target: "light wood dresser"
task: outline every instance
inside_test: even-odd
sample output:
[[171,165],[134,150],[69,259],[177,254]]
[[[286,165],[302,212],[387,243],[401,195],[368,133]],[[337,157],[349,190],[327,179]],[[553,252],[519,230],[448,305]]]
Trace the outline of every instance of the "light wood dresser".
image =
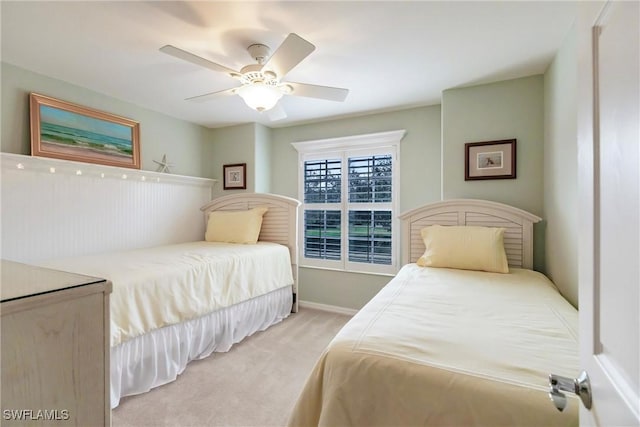
[[109,363],[110,339],[109,295],[112,283],[103,279],[52,270],[3,260],[1,266],[0,298],[1,334],[1,401],[2,411],[0,422],[1,426],[111,426]]

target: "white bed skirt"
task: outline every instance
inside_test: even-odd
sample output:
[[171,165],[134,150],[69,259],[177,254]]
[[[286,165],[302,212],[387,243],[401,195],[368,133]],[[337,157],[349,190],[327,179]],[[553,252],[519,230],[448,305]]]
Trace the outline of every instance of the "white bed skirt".
[[111,348],[111,408],[118,407],[121,397],[147,392],[153,388],[174,381],[182,373],[190,361],[205,358],[215,352],[226,352],[236,343],[258,331],[262,331],[286,318],[290,314],[292,306],[292,288],[288,286],[264,295],[211,313],[187,322],[165,327],[127,341]]

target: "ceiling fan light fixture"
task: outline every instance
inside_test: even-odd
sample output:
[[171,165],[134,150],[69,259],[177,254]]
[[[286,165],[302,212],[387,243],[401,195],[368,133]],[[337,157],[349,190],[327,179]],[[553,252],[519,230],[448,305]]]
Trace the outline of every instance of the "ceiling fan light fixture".
[[247,105],[251,108],[259,112],[266,111],[274,107],[283,95],[283,93],[277,87],[259,82],[244,85],[236,89],[236,93],[241,96]]

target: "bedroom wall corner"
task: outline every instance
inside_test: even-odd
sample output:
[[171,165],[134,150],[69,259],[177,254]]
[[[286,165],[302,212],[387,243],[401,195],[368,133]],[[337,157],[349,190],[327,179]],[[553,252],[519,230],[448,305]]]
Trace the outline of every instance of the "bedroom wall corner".
[[[214,197],[237,192],[252,192],[256,191],[255,185],[256,167],[255,160],[256,146],[255,142],[256,136],[255,123],[248,123],[233,126],[211,129],[208,149],[209,167],[209,173],[213,178],[217,179],[219,183],[214,190]],[[223,173],[223,166],[226,164],[238,164],[245,163],[247,168],[246,190],[224,190]]]
[[[442,199],[461,198],[475,198],[495,201],[508,204],[541,216],[543,212],[544,118],[544,79],[541,74],[527,77],[491,83],[445,90],[442,95]],[[464,143],[508,139],[517,138],[517,179],[465,181]],[[545,272],[545,222],[534,226],[534,270]]]
[[577,143],[577,42],[575,29],[572,28],[552,62],[544,74],[545,103],[544,186],[544,204],[543,217],[547,220],[546,237],[546,273],[556,285],[564,296],[576,307],[578,306],[578,177],[577,164],[578,160]]
[[[214,191],[214,197],[235,192],[244,192],[271,193],[271,164],[272,154],[271,145],[272,131],[269,127],[256,123],[249,123],[239,125],[210,129],[209,137],[205,149],[208,175],[219,180],[219,184]],[[223,175],[223,166],[227,164],[238,164],[246,162],[246,171],[247,175],[246,190],[224,190]]]
[[0,61],[1,73],[1,130],[0,151],[8,153],[30,155],[29,103],[28,94],[34,92],[132,119],[140,123],[141,157],[141,169],[155,171],[158,166],[153,160],[159,160],[166,154],[167,160],[173,164],[171,171],[175,174],[199,177],[208,177],[203,166],[204,149],[208,136],[207,129],[199,125],[181,120],[78,86]]
[[262,193],[271,193],[271,163],[272,159],[271,154],[271,130],[269,127],[259,124],[255,124],[255,183],[255,192]]

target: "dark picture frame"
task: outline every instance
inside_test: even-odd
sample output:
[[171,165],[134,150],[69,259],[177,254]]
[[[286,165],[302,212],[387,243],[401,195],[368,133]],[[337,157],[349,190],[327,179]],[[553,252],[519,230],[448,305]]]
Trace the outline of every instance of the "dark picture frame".
[[31,155],[136,169],[140,169],[140,152],[139,123],[133,120],[35,93],[30,93]]
[[465,181],[474,180],[503,179],[516,179],[516,139],[465,143]]
[[238,164],[233,164],[223,165],[223,186],[224,190],[237,189],[246,189],[246,163],[242,163]]

